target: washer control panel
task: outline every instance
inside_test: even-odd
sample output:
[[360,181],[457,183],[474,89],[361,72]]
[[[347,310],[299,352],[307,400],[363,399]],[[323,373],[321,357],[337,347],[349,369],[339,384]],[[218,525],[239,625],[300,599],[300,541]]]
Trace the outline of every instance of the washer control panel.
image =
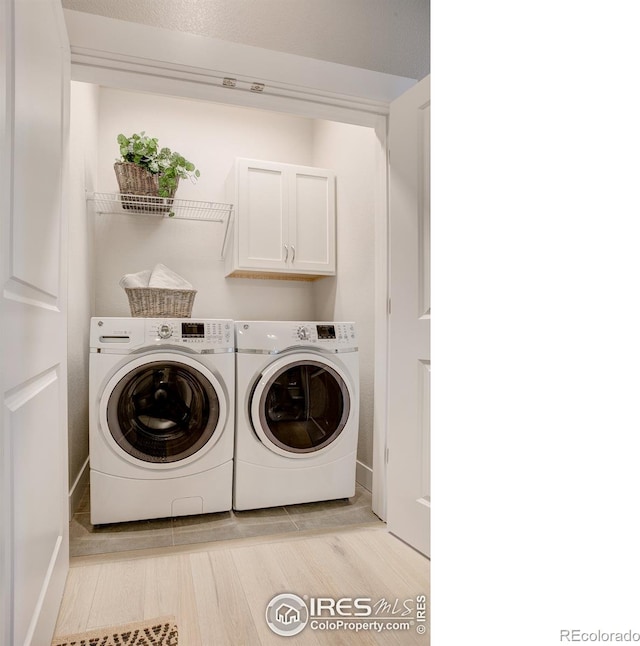
[[172,327],[168,324],[161,324],[158,329],[158,336],[163,339],[166,339],[171,337],[173,333]]
[[124,354],[162,346],[182,347],[192,352],[206,353],[233,352],[235,348],[234,337],[234,322],[229,319],[196,319],[121,317],[93,317],[90,323],[90,347],[91,351]]
[[232,320],[160,319],[146,319],[146,340],[151,343],[168,343],[172,345],[187,346],[195,350],[205,350],[214,348],[228,347],[233,348],[233,324]]
[[305,341],[310,339],[312,334],[310,328],[307,326],[301,326],[297,328],[297,335],[299,340]]

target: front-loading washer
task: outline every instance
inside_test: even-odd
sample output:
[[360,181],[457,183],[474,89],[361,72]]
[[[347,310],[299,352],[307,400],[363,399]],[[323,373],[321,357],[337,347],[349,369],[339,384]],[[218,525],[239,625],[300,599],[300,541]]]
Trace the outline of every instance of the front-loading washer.
[[358,352],[355,324],[351,322],[329,322],[236,321],[236,428],[233,508],[239,510],[252,509],[350,497],[354,495],[359,414],[359,381]]
[[232,500],[234,436],[235,372],[233,321],[224,319],[158,319],[98,317],[90,320],[90,433],[90,495],[92,524],[98,524],[226,511],[231,509]]

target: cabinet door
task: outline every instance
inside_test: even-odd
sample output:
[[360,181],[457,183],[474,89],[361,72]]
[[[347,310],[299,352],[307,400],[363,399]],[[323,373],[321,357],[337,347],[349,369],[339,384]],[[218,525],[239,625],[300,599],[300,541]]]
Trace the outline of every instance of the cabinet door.
[[292,167],[289,188],[289,245],[290,251],[288,267],[291,271],[322,275],[335,274],[335,216],[335,175],[329,171],[303,167]]
[[237,220],[238,268],[243,269],[284,270],[287,266],[288,242],[288,198],[285,169],[282,164],[259,161],[239,160],[237,171],[238,193],[238,216]]

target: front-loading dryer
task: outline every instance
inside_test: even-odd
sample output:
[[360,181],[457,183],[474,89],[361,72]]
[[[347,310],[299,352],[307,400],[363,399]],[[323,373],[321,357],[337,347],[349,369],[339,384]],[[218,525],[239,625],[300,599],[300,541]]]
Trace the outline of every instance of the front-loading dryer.
[[233,508],[241,510],[352,497],[355,493],[355,477],[359,414],[359,381],[358,354],[355,323],[330,322],[236,321],[236,434]]
[[234,339],[233,321],[224,319],[160,319],[98,317],[90,321],[90,481],[91,523],[98,524],[226,511],[232,508],[235,382]]

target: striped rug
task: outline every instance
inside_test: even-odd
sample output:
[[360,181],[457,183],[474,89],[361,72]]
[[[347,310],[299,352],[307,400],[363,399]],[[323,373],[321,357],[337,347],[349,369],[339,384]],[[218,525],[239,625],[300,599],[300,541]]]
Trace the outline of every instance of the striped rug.
[[60,636],[53,639],[52,646],[178,646],[178,629],[174,616],[167,616],[128,624],[97,629],[73,635]]

